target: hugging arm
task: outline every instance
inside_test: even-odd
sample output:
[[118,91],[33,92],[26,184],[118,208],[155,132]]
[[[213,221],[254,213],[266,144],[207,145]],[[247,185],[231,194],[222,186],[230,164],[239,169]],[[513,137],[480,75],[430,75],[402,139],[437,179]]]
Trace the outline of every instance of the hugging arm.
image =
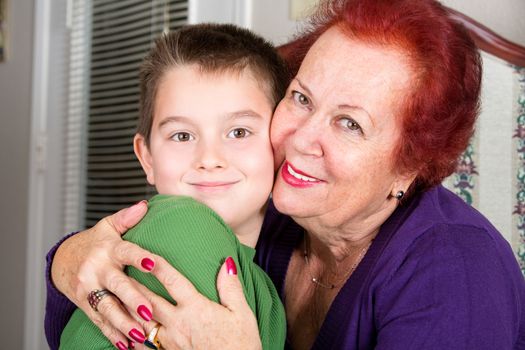
[[[164,349],[218,348],[241,349],[249,349],[252,341],[257,348],[259,338],[257,322],[252,311],[246,301],[255,308],[257,300],[250,286],[253,277],[248,266],[251,262],[233,233],[216,213],[206,206],[192,199],[183,197],[157,196],[152,199],[148,215],[137,228],[129,231],[125,238],[158,255],[155,266],[151,273],[143,273],[133,268],[127,269],[129,275],[147,289],[142,289],[143,295],[149,295],[154,319],[161,324],[159,339]],[[225,283],[217,291],[216,283],[219,268],[225,260],[229,266],[230,275],[223,267],[220,282]],[[223,289],[231,289],[233,294],[218,294]]]
[[[167,345],[183,343],[191,348],[206,348],[211,345],[222,344],[227,341],[240,348],[260,348],[260,341],[254,316],[244,298],[241,286],[236,277],[226,274],[227,279],[219,275],[218,284],[219,296],[224,306],[212,302],[198,293],[192,284],[162,258],[154,255],[131,243],[123,241],[120,236],[141,219],[147,209],[145,203],[136,205],[104,219],[91,229],[77,234],[65,240],[59,247],[52,262],[46,311],[46,334],[51,349],[58,349],[61,334],[75,307],[67,301],[66,297],[83,310],[113,344],[121,341],[127,345],[128,331],[133,328],[142,330],[143,325],[148,331],[152,326],[144,321],[141,325],[135,311],[139,305],[144,305],[154,312],[154,317],[164,325],[159,335],[164,343],[166,349],[171,349]],[[144,272],[141,262],[146,256],[156,262],[152,272],[181,306],[175,310],[174,306],[133,282],[123,271],[124,265],[130,265]],[[113,297],[106,297],[99,303],[99,312],[93,312],[88,303],[86,297],[90,291],[99,288],[106,288],[113,292],[123,304]],[[163,313],[171,314],[178,315],[177,319]],[[251,341],[252,347],[245,343]],[[155,310],[162,310],[157,315]],[[206,334],[201,333],[206,328]]]
[[[132,327],[139,329],[140,325],[120,304],[114,297],[106,297],[99,303],[99,312],[92,311],[86,296],[94,289],[108,289],[127,305],[135,311],[140,304],[151,307],[146,298],[131,284],[131,280],[123,273],[124,265],[132,265],[144,270],[140,261],[146,257],[152,258],[152,254],[131,243],[122,240],[121,235],[138,222],[147,211],[147,205],[144,201],[103,219],[91,228],[68,237],[56,249],[52,249],[48,256],[48,274],[45,329],[47,339],[51,349],[58,349],[60,336],[64,328],[76,306],[83,310],[88,316],[114,344],[119,341],[128,344],[126,335]],[[121,330],[129,329],[124,334]]]
[[45,319],[45,333],[50,349],[54,350],[58,349],[61,333],[75,309],[75,305],[63,294],[54,286],[51,276],[51,265],[57,249],[66,240],[78,232],[76,232],[66,236],[55,245],[49,252],[46,257],[46,287],[47,291]]

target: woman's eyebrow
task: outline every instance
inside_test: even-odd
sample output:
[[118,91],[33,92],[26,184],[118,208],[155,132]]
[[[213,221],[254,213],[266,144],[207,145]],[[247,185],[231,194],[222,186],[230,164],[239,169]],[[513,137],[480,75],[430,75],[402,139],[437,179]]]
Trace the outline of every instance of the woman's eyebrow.
[[[370,114],[366,109],[361,106],[357,105],[345,104],[341,104],[336,107],[339,109],[350,109],[362,111],[368,118],[373,126],[375,126],[373,119]],[[297,77],[292,80],[295,80],[304,91],[310,96],[312,96],[312,94],[308,87],[304,84],[303,84]]]
[[296,77],[296,78],[292,79],[294,80],[298,83],[301,88],[310,96],[312,96],[312,94],[309,88],[304,84]]
[[365,108],[358,105],[341,104],[337,106],[339,108],[337,109],[356,110],[362,112],[370,121],[371,125],[375,127],[375,124],[373,119],[371,116],[371,115]]

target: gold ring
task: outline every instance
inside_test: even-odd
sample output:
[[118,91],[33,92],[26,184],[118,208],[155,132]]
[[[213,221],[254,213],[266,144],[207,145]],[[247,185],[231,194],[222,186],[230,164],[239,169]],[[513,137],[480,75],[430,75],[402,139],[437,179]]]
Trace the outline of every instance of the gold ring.
[[161,325],[158,322],[152,329],[147,336],[147,338],[144,342],[144,345],[152,349],[158,350],[161,348],[161,344],[157,338],[159,330]]

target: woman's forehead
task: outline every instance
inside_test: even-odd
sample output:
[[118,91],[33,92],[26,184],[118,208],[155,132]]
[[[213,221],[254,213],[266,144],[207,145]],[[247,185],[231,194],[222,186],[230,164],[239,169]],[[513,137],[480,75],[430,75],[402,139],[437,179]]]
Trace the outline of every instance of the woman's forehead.
[[359,103],[370,112],[379,108],[387,106],[382,102],[399,100],[410,92],[413,78],[412,69],[408,57],[399,48],[365,42],[348,36],[336,27],[332,27],[317,40],[308,52],[296,77],[306,85],[313,95],[324,103],[330,103],[330,96],[338,100],[333,103]]
[[327,72],[333,71],[335,75],[350,71],[354,74],[362,72],[364,74],[377,72],[378,73],[388,70],[396,71],[402,70],[406,73],[411,72],[410,54],[397,45],[386,45],[382,43],[374,42],[373,39],[360,39],[357,37],[348,35],[337,27],[332,27],[320,36],[314,43],[305,57],[301,69],[307,68],[312,69],[318,68],[323,69]]

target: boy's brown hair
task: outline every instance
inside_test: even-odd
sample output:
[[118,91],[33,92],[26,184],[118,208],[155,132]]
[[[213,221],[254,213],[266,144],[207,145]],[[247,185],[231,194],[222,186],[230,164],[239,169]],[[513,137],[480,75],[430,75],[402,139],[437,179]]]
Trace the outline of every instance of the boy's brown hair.
[[274,108],[285,93],[290,77],[283,60],[279,56],[273,46],[268,41],[246,29],[230,24],[197,24],[185,26],[175,31],[164,34],[156,40],[155,45],[142,62],[140,69],[140,111],[137,132],[143,136],[147,146],[149,142],[155,106],[155,101],[158,87],[166,73],[174,67],[188,65],[197,65],[203,73],[216,73],[220,74],[226,72],[241,73],[247,69],[260,82]]

